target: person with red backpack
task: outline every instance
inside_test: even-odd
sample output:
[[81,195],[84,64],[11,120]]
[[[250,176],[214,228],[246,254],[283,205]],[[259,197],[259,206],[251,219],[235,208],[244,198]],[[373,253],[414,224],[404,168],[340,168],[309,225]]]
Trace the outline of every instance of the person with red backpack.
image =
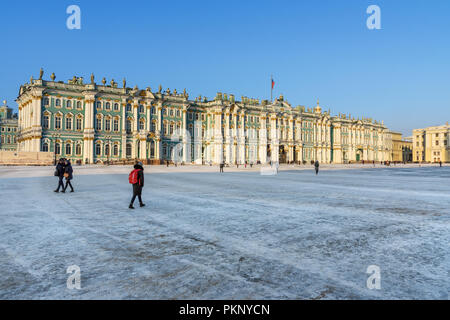
[[137,196],[140,204],[140,207],[144,207],[145,205],[142,201],[141,194],[142,196],[142,189],[144,186],[144,172],[143,165],[140,161],[138,163],[134,165],[134,169],[129,175],[129,183],[132,184],[133,188],[133,198],[132,196],[131,202],[129,206],[129,209],[134,209],[133,205],[136,198]]

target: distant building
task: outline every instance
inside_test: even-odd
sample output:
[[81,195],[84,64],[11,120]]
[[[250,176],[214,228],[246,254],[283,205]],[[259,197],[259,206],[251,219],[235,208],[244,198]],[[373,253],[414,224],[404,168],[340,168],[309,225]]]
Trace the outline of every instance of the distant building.
[[338,163],[364,161],[382,161],[391,160],[392,142],[388,130],[383,123],[369,118],[356,119],[348,115],[331,116],[330,112],[323,111],[320,105],[310,108],[301,106],[293,107],[281,96],[273,102],[243,97],[239,101],[231,94],[218,93],[212,100],[200,96],[192,100],[185,91],[159,90],[128,88],[124,79],[121,89],[113,79],[108,85],[104,78],[101,84],[95,83],[93,74],[90,83],[85,83],[81,77],[75,77],[67,82],[56,81],[53,73],[50,81],[42,80],[42,71],[40,77],[21,86],[17,102],[19,106],[19,150],[24,151],[50,151],[57,157],[64,157],[85,163],[102,163],[106,161],[140,160],[155,164],[167,161],[191,163],[223,163],[231,164],[280,162],[285,163],[299,163],[317,160],[322,163]]
[[447,121],[446,125],[430,127],[423,129],[413,129],[413,162],[429,162],[433,163],[442,162],[450,162],[450,147],[449,143],[450,131],[450,126]]
[[12,109],[7,106],[7,102],[3,100],[3,104],[0,108],[0,150],[6,150],[8,151],[17,150],[17,139],[18,121],[17,114],[14,114]]
[[402,134],[397,132],[391,132],[392,140],[392,161],[397,162],[412,162],[412,141],[407,139],[407,138],[402,139]]

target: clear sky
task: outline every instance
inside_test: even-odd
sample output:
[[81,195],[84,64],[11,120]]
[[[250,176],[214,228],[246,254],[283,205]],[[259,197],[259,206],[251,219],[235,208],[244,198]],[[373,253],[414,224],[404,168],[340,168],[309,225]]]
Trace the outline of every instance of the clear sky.
[[[113,78],[121,85],[125,76],[129,86],[157,88],[161,83],[164,88],[182,90],[186,88],[191,97],[201,95],[213,98],[218,91],[262,99],[270,99],[270,74],[276,82],[274,96],[282,95],[293,105],[315,106],[318,97],[324,110],[331,109],[332,114],[343,113],[383,120],[390,129],[411,135],[411,129],[442,124],[450,120],[450,1],[362,0],[288,0],[166,1],[82,1],[41,1],[0,1],[0,100],[7,99],[11,107],[18,109],[15,101],[20,85],[28,81],[32,75],[37,79],[41,66],[45,71],[45,80],[55,71],[57,79],[66,81],[76,75],[88,79],[92,71],[99,83],[104,76],[109,81]],[[75,4],[81,7],[81,30],[67,30],[67,6]],[[374,4],[381,8],[381,30],[370,30],[366,27],[367,7]]]

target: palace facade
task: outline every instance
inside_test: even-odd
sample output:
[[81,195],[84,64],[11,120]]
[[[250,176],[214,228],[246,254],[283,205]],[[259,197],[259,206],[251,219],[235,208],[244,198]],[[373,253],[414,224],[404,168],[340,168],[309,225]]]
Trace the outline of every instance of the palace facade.
[[13,151],[17,149],[17,137],[18,121],[17,114],[14,114],[12,109],[8,107],[6,101],[3,101],[3,105],[0,108],[0,150],[7,151]]
[[433,163],[444,162],[450,162],[450,145],[449,141],[450,133],[450,126],[447,121],[446,125],[430,127],[423,129],[413,129],[413,162],[428,162]]
[[98,163],[136,159],[155,164],[166,160],[187,163],[223,163],[231,164],[280,162],[285,163],[303,163],[317,160],[322,163],[341,163],[361,161],[383,161],[392,160],[392,139],[390,133],[383,123],[367,118],[358,119],[345,115],[331,116],[330,111],[323,111],[319,103],[314,108],[294,107],[281,96],[273,102],[242,97],[239,102],[232,94],[217,93],[214,99],[199,96],[191,100],[185,90],[181,92],[160,89],[154,93],[149,87],[145,89],[128,88],[124,79],[121,88],[113,79],[108,85],[104,77],[100,84],[96,83],[92,74],[90,83],[85,83],[82,77],[75,77],[67,82],[56,81],[53,73],[50,81],[42,80],[42,70],[39,79],[31,79],[29,83],[22,85],[17,100],[19,107],[19,130],[18,143],[20,151],[42,151],[55,153],[55,157],[64,157],[84,163]]

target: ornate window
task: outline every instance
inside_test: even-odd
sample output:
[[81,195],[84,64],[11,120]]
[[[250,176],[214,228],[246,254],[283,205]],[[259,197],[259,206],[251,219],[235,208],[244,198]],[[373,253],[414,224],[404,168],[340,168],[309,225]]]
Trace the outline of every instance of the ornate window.
[[61,128],[61,115],[55,115],[55,129],[60,130]]
[[110,110],[111,108],[111,104],[108,102],[107,101],[105,108],[105,110]]
[[167,109],[165,108],[163,108],[163,115],[166,116],[167,114]]
[[77,117],[76,122],[76,129],[77,131],[81,131],[82,129],[82,117]]
[[43,128],[45,129],[49,129],[50,119],[48,115],[44,115],[43,120]]
[[106,131],[110,131],[111,129],[111,120],[110,118],[106,118],[105,123],[105,129]]
[[114,105],[114,111],[119,111],[119,105],[120,104],[116,103]]
[[126,112],[131,112],[132,110],[131,104],[127,104],[126,107]]
[[97,143],[95,147],[95,150],[96,156],[100,156],[101,154],[101,147],[100,143]]
[[67,100],[66,104],[66,108],[70,108],[68,109],[72,108],[72,101],[71,100]]
[[156,130],[156,123],[157,122],[153,121],[151,123],[151,132],[155,132]]
[[70,115],[66,116],[66,125],[65,123],[66,130],[72,130],[72,117],[73,116]]
[[131,134],[132,130],[132,120],[128,119],[126,121],[126,132],[127,134]]
[[139,123],[139,129],[141,130],[145,130],[145,120],[143,119],[141,119]]
[[102,129],[102,119],[101,117],[97,117],[96,120],[96,129],[97,131],[101,131]]
[[72,148],[71,143],[67,143],[66,145],[65,152],[66,155],[71,155],[72,151]]
[[81,101],[77,101],[76,107],[78,108],[76,109],[81,109],[82,108],[82,104]]
[[81,155],[81,144],[77,143],[79,144],[76,144],[76,155]]
[[55,104],[56,107],[60,107],[61,105],[61,100],[60,99],[56,99]]
[[113,121],[113,129],[116,133],[117,132],[119,131],[119,119],[117,118],[116,117]]
[[109,156],[110,152],[110,148],[109,144],[106,144],[105,147],[105,155],[108,156]]
[[49,98],[44,98],[43,100],[43,104],[44,106],[48,106],[49,104]]
[[139,113],[144,113],[145,111],[145,109],[143,105],[139,105]]
[[97,109],[101,109],[102,108],[102,104],[101,101],[97,101],[96,103],[96,107]]
[[55,146],[55,154],[59,155],[61,154],[61,150],[60,143],[56,143]]
[[47,142],[45,142],[42,147],[42,151],[44,152],[48,152],[49,150],[49,146]]
[[151,114],[156,114],[156,110],[155,107],[152,106],[151,109]]
[[131,144],[127,144],[126,147],[126,155],[127,157],[131,157],[132,152],[132,148]]
[[119,147],[116,143],[113,148],[113,154],[114,156],[118,156],[118,155],[119,151],[118,153]]

